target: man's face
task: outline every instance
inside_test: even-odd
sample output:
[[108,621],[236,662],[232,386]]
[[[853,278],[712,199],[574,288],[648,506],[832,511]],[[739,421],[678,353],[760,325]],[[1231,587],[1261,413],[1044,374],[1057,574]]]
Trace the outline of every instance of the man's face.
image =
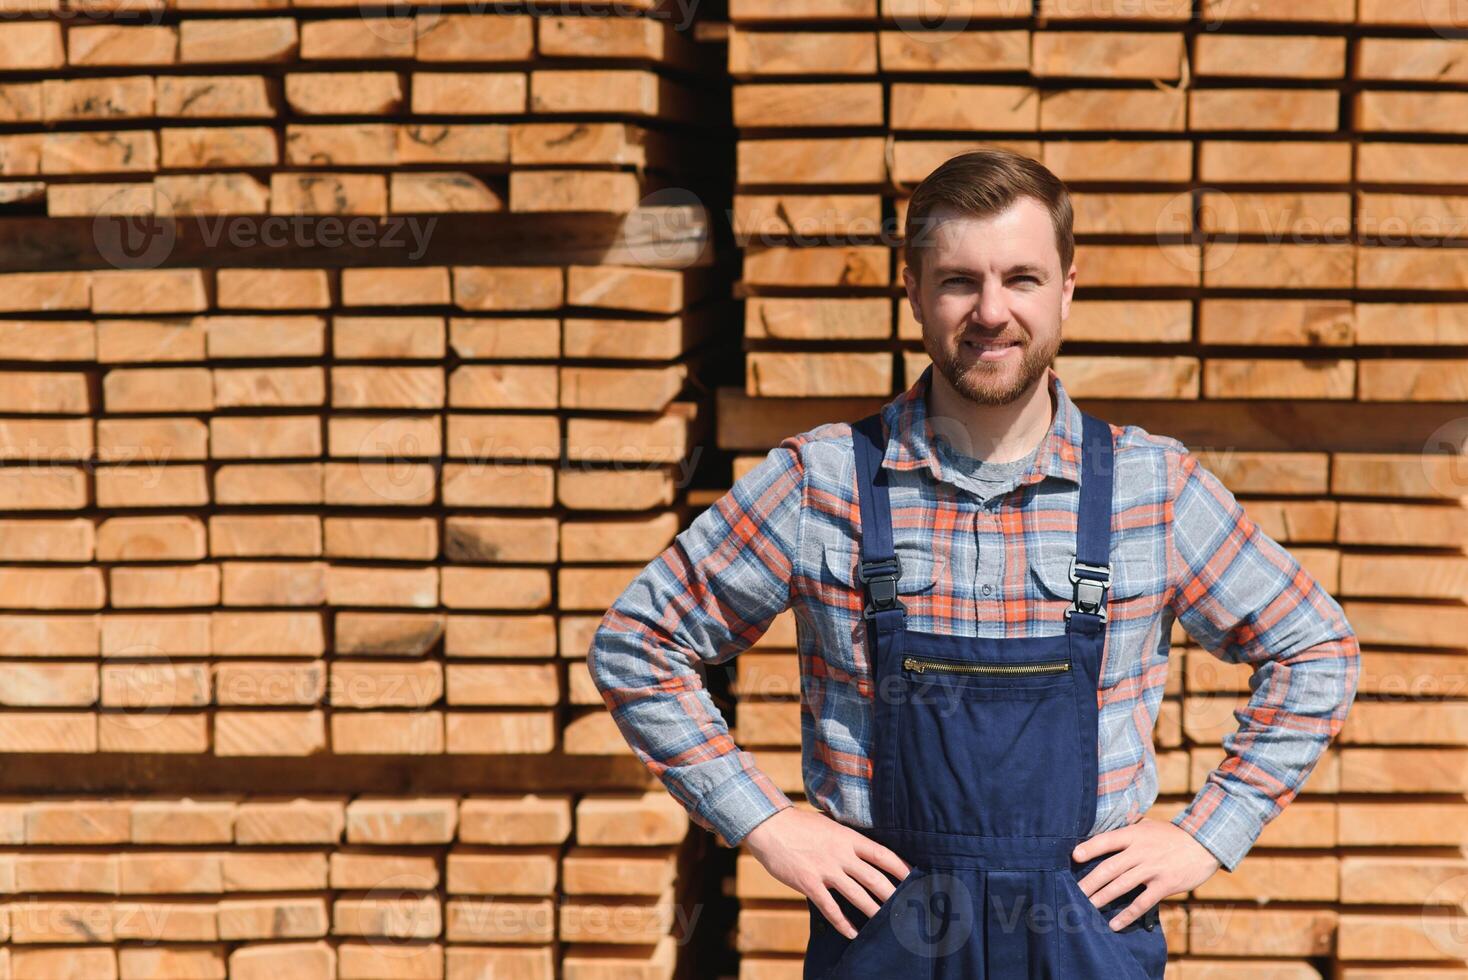
[[914,314],[923,327],[923,344],[938,370],[962,396],[981,404],[999,405],[1013,402],[1044,377],[1061,345],[1061,322],[1068,316],[1076,275],[1075,264],[1062,273],[1053,225],[1048,210],[1035,198],[1021,197],[1005,211],[991,217],[977,218],[946,210],[935,213],[930,245],[921,257],[921,279],[908,267],[903,278]]

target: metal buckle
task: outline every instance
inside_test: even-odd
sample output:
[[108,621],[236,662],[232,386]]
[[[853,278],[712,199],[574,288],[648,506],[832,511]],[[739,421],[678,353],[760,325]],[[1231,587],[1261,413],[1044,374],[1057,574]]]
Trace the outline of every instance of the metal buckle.
[[[1070,578],[1075,587],[1072,606],[1065,610],[1065,619],[1069,621],[1071,614],[1078,611],[1098,616],[1103,623],[1107,622],[1106,598],[1111,580],[1109,565],[1098,566],[1079,562],[1073,558],[1070,567]],[[1078,570],[1091,573],[1091,577],[1078,576]]]
[[898,600],[897,584],[901,574],[900,559],[895,556],[889,561],[861,562],[858,567],[858,578],[867,588],[869,600],[863,612],[864,619],[872,619],[877,612],[893,609],[906,609]]

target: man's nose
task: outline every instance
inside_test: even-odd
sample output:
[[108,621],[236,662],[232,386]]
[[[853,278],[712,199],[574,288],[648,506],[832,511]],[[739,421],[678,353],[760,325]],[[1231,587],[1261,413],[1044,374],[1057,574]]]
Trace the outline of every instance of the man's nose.
[[985,284],[981,289],[973,315],[976,323],[983,326],[998,328],[1003,326],[1009,321],[1009,309],[1008,298],[1003,289],[997,285]]

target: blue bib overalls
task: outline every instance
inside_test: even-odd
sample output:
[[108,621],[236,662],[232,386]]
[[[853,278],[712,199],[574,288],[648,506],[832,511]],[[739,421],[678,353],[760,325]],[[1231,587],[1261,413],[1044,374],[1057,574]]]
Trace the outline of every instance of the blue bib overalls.
[[867,593],[866,622],[875,678],[871,827],[854,828],[898,853],[912,869],[869,920],[835,888],[830,893],[859,934],[848,941],[807,898],[811,929],[803,980],[1026,980],[1161,980],[1168,950],[1155,906],[1123,930],[1112,931],[1107,921],[1143,891],[1141,884],[1098,910],[1077,883],[1109,853],[1078,864],[1070,852],[1088,835],[1096,817],[1098,767],[1098,680],[1105,634],[1112,505],[1112,441],[1108,424],[1084,412],[1082,470],[1073,580],[1076,598],[1053,636],[1001,639],[918,632],[905,627],[885,470],[880,467],[886,443],[880,414],[852,426],[861,519],[860,576]]

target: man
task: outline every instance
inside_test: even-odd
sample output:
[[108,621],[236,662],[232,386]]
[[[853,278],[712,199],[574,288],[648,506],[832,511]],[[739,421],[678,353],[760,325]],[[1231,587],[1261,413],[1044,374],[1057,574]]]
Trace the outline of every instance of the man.
[[[589,668],[627,742],[699,824],[748,849],[774,877],[806,896],[812,915],[806,977],[883,976],[928,957],[949,957],[943,975],[1160,977],[1167,956],[1155,904],[1238,865],[1266,823],[1293,799],[1343,722],[1356,690],[1360,647],[1339,606],[1177,440],[1103,422],[1078,410],[1052,367],[1077,280],[1069,192],[1048,169],[1020,154],[989,148],[950,159],[912,194],[905,228],[906,293],[932,364],[912,387],[858,425],[833,422],[787,438],[648,565],[606,613],[589,651]],[[1206,783],[1171,821],[1141,820],[1159,789],[1150,738],[1165,685],[1172,620],[1220,660],[1252,666],[1251,696]],[[804,791],[818,812],[796,807],[731,738],[694,665],[723,663],[749,647],[788,606],[795,610],[801,669]],[[1069,934],[1037,944],[1043,916],[1001,927],[998,908],[1104,924],[1115,936]],[[939,942],[930,928],[945,908],[962,921]]]

